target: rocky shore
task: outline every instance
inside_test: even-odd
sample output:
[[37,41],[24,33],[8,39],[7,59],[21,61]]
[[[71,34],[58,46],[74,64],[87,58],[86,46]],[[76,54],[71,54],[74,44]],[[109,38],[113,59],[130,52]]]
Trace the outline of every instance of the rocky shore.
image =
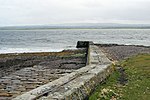
[[[25,53],[5,54],[0,54],[0,100],[11,99],[26,92],[38,87],[42,85],[55,80],[72,72],[73,72],[78,69],[85,66],[86,64],[87,49],[79,49],[75,50],[65,50],[61,52],[51,52],[31,53]],[[115,61],[123,60],[124,59],[140,53],[150,53],[150,47],[141,46],[129,45],[106,44],[105,44],[94,44],[96,45],[105,53],[110,60]]]
[[135,55],[140,54],[150,53],[150,46],[146,46],[134,45],[125,45],[111,44],[96,44],[98,47],[99,45],[99,47],[108,57],[110,59],[114,61],[119,61],[130,57]]
[[23,93],[31,90],[49,82],[50,82],[63,76],[74,71],[75,70],[85,66],[86,62],[86,49],[79,49],[75,50],[65,50],[61,52],[49,52],[33,53],[7,54],[1,54],[0,57],[0,100],[11,99]]

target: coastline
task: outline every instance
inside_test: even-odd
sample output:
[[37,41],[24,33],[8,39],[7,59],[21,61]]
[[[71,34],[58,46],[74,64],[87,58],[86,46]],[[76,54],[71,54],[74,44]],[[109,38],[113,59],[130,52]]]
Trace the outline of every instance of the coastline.
[[[18,66],[21,66],[27,67],[29,66],[33,66],[41,61],[43,61],[47,59],[47,58],[53,60],[58,59],[62,60],[61,59],[68,56],[68,58],[70,57],[71,59],[71,55],[80,54],[81,52],[84,56],[85,57],[86,50],[84,49],[70,49],[66,50],[51,52],[34,52],[16,53],[5,53],[0,54],[0,68],[1,68],[5,67],[3,66],[10,67],[11,64],[6,65],[8,64],[5,63],[13,63],[17,61],[16,65],[17,64],[19,64],[19,62],[23,63]],[[106,54],[109,59],[113,61],[117,61],[125,59],[132,56],[136,55],[140,53],[150,53],[150,46],[138,45],[133,45],[115,44],[94,44],[96,45]],[[37,61],[33,61],[36,59],[38,59]],[[19,69],[23,67],[21,67],[20,68],[16,68]],[[0,76],[1,78],[1,74]],[[30,64],[27,64],[28,63]]]
[[[60,52],[53,52],[25,53],[18,53],[0,54],[0,67],[1,71],[0,80],[1,85],[0,86],[0,99],[11,99],[26,92],[38,87],[49,82],[51,82],[57,79],[75,71],[80,68],[85,67],[86,63],[86,54],[87,50],[85,49],[78,49],[74,50],[64,50]],[[133,45],[128,45],[108,44],[94,44],[96,45],[101,49],[103,53],[105,53],[108,58],[112,61],[117,61],[122,60],[140,53],[150,53],[150,47],[141,46]]]
[[58,52],[40,52],[24,53],[12,53],[0,54],[0,68],[5,68],[6,66],[8,70],[12,65],[12,67],[17,66],[18,66],[16,70],[19,70],[21,68],[33,66],[40,63],[44,61],[50,60],[54,61],[52,60],[58,60],[70,58],[70,59],[75,58],[74,56],[78,54],[83,54],[83,58],[85,56],[84,52],[86,51],[82,49],[79,49],[75,50],[65,50]]

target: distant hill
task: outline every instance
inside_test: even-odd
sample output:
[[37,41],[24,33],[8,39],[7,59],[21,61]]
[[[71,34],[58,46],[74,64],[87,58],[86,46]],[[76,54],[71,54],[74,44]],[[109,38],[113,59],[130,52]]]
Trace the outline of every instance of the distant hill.
[[109,23],[68,23],[66,24],[58,24],[42,25],[37,25],[27,26],[29,25],[25,26],[10,26],[0,27],[0,30],[16,30],[31,29],[122,29],[126,28],[125,29],[131,28],[135,29],[133,28],[144,29],[150,29],[150,24],[125,24]]

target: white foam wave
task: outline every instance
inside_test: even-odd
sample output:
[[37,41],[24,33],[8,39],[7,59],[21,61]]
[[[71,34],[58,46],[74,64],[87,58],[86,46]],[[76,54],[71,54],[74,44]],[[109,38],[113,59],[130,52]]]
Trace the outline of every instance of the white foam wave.
[[35,48],[37,49],[31,48],[1,48],[0,50],[0,54],[13,53],[26,53],[39,52],[59,52],[63,50],[64,49],[55,49],[41,48]]

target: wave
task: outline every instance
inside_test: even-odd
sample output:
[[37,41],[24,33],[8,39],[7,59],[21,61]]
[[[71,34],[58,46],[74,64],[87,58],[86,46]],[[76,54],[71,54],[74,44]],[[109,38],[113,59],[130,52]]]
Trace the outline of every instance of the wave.
[[0,54],[13,53],[27,53],[40,52],[59,52],[63,50],[64,49],[52,49],[40,48],[36,49],[32,48],[0,48]]

